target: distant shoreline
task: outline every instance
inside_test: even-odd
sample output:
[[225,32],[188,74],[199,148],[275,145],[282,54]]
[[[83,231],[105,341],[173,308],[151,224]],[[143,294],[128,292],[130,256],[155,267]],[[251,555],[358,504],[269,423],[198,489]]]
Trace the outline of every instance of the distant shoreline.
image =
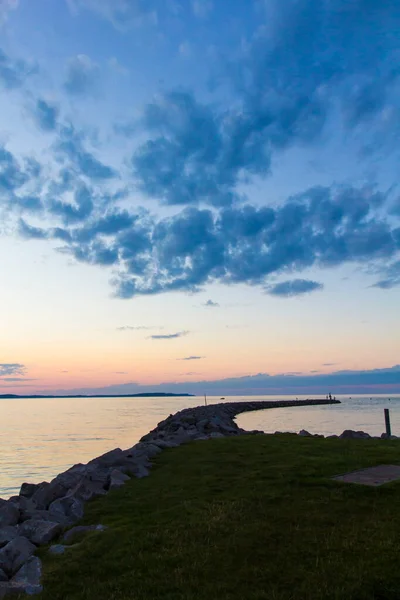
[[195,394],[182,393],[178,394],[170,393],[140,393],[136,394],[104,394],[82,395],[27,395],[5,394],[0,394],[0,399],[34,399],[79,398],[119,398],[142,397],[195,397]]

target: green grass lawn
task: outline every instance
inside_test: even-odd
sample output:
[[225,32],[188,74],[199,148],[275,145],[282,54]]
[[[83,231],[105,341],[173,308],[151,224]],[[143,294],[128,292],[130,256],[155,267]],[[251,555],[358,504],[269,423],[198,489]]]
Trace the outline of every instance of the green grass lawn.
[[338,483],[330,480],[330,476],[358,468],[382,464],[400,464],[400,443],[395,441],[317,439],[290,435],[248,436],[200,442],[165,451],[158,458],[149,478],[129,481],[123,488],[87,505],[85,523],[90,524],[102,523],[110,528],[103,533],[93,533],[61,557],[52,557],[44,553],[44,593],[39,597],[45,600],[233,600],[400,599],[400,484],[393,483],[376,488]]

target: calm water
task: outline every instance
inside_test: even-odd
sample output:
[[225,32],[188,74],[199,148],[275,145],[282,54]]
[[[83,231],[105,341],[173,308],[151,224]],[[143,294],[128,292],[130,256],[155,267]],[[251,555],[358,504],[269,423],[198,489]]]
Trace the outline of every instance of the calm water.
[[[18,492],[22,481],[38,482],[48,480],[78,462],[85,462],[115,447],[129,448],[161,420],[183,408],[203,404],[203,398],[108,398],[68,399],[59,398],[55,399],[0,399],[0,497],[8,497]],[[282,431],[298,431],[303,428],[315,433],[330,434],[339,433],[346,428],[366,431],[375,436],[384,431],[383,408],[389,407],[391,411],[392,433],[400,435],[400,395],[395,395],[389,401],[387,396],[376,396],[372,398],[363,396],[339,397],[344,403],[340,405],[288,408],[249,413],[239,416],[237,424],[246,429],[259,429],[267,432]],[[225,399],[227,401],[293,399],[293,396],[239,396]],[[208,397],[208,403],[220,402],[219,397]]]

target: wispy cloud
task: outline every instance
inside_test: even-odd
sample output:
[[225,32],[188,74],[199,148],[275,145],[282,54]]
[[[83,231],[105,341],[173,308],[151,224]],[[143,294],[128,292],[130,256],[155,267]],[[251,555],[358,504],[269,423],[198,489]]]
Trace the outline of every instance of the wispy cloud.
[[0,366],[0,377],[2,377],[10,375],[19,375],[23,376],[26,370],[26,366],[20,363],[1,363]]
[[274,296],[285,297],[285,298],[297,296],[312,292],[313,291],[320,290],[324,287],[322,284],[314,281],[301,279],[295,279],[282,282],[266,288],[267,293]]
[[210,299],[203,304],[203,306],[208,307],[218,307],[220,306],[219,303],[215,302]]
[[127,375],[128,373],[129,372],[117,371],[113,373],[116,373],[114,374],[121,375]]
[[153,335],[149,336],[149,339],[158,340],[167,340],[179,338],[185,336],[190,332],[188,331],[181,331],[176,333],[161,335],[162,334]]
[[204,359],[206,357],[202,356],[190,356],[186,357],[177,359],[178,360],[184,361],[188,361]]
[[99,67],[88,55],[80,54],[74,57],[73,57],[68,60],[64,85],[66,92],[74,96],[81,96],[93,92],[99,81]]

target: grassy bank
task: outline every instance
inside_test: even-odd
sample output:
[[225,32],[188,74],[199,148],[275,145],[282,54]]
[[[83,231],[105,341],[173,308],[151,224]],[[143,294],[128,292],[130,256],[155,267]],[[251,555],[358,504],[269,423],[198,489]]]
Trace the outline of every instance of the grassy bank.
[[196,443],[162,452],[149,478],[130,481],[121,489],[87,506],[85,523],[109,525],[107,532],[90,535],[78,546],[58,558],[46,555],[43,600],[209,600],[370,599],[391,600],[400,598],[400,484],[390,484],[377,488],[335,483],[328,477],[353,469],[385,463],[400,463],[400,443],[369,440],[329,440],[282,435],[278,436],[247,436]]

